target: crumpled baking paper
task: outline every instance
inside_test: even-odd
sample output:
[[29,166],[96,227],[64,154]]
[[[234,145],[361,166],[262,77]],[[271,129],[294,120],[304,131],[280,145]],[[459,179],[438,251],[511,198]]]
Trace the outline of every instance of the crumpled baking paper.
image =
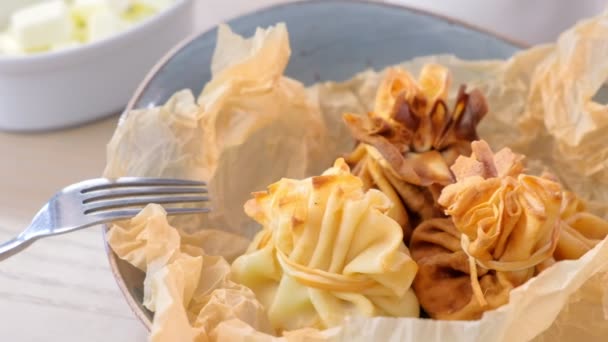
[[[212,203],[216,217],[172,218],[164,227],[174,227],[181,237],[208,228],[221,229],[212,240],[198,239],[195,245],[183,244],[176,253],[175,234],[154,232],[155,220],[142,227],[132,220],[119,223],[110,230],[109,244],[119,256],[146,271],[146,305],[156,312],[152,339],[156,341],[264,341],[279,340],[269,334],[259,304],[244,288],[232,283],[222,267],[205,268],[205,260],[222,265],[224,250],[204,241],[226,241],[222,234],[230,234],[237,241],[252,236],[256,228],[247,224],[242,215],[242,205],[252,189],[259,190],[283,176],[295,178],[312,175],[331,164],[330,160],[352,150],[353,142],[341,118],[342,112],[365,113],[371,109],[382,72],[365,71],[342,83],[321,83],[304,90],[298,82],[280,76],[289,56],[284,25],[258,31],[252,40],[243,40],[222,27],[213,66],[214,77],[197,102],[189,91],[178,93],[164,107],[132,111],[123,121],[109,145],[106,176],[162,176],[209,180],[218,197]],[[606,218],[608,212],[608,145],[602,143],[602,136],[607,134],[608,114],[602,100],[608,98],[601,88],[608,75],[608,12],[579,24],[562,35],[556,44],[548,44],[520,52],[508,60],[464,61],[452,56],[428,56],[400,64],[415,75],[428,62],[443,64],[452,71],[454,85],[464,83],[485,93],[490,111],[479,127],[479,135],[495,149],[507,146],[528,156],[530,172],[537,173],[545,169],[557,175],[565,186],[589,201],[591,211]],[[342,326],[323,331],[304,329],[286,333],[280,340],[301,341],[563,341],[571,340],[605,341],[608,328],[608,240],[604,240],[580,259],[559,262],[512,292],[508,304],[486,314],[479,321],[439,321],[427,319],[350,317]],[[306,131],[313,136],[304,150],[298,150],[289,136]],[[215,82],[220,70],[242,65],[241,61],[253,61],[242,70]],[[172,241],[173,251],[147,244],[146,235],[150,241]],[[291,120],[303,119],[307,129],[289,130]],[[263,100],[268,92],[281,98],[272,108]],[[197,296],[202,288],[206,298],[215,297],[217,305],[207,305]],[[226,243],[226,257],[234,258],[239,249]],[[208,124],[209,114],[227,112],[227,116],[216,114],[219,124]],[[229,99],[233,97],[247,109],[246,114]],[[240,303],[248,307],[248,315],[239,315]],[[209,319],[203,323],[192,316],[203,313]],[[290,117],[285,108],[292,108],[299,114]],[[327,148],[319,150],[314,143],[315,138]],[[266,46],[277,43],[277,35],[283,43],[266,50]],[[234,298],[229,290],[232,285],[239,289]],[[448,98],[454,99],[458,87],[453,87]],[[215,135],[202,136],[208,130],[215,130]],[[251,68],[254,63],[261,63],[261,68]],[[264,58],[278,58],[272,64]],[[208,279],[220,279],[210,285]]]
[[[104,175],[111,178],[125,176],[173,177],[208,181],[212,210],[204,223],[252,236],[257,229],[243,212],[242,205],[249,197],[249,193],[260,189],[260,184],[269,184],[282,177],[303,178],[309,174],[319,173],[332,163],[336,153],[319,109],[308,99],[306,91],[301,83],[283,76],[290,54],[289,40],[286,25],[279,24],[266,30],[259,29],[251,39],[245,39],[235,34],[226,26],[220,26],[218,33],[218,44],[212,60],[212,79],[204,88],[197,100],[189,90],[178,91],[163,107],[135,110],[122,120],[108,147],[108,162]],[[187,226],[201,227],[201,217],[181,219],[198,221],[183,223]]]
[[151,204],[131,220],[115,223],[108,232],[108,241],[117,255],[146,273],[144,284],[144,306],[155,313],[153,328],[151,334],[150,341],[206,341],[212,338],[219,323],[231,319],[238,319],[261,331],[271,332],[270,323],[266,317],[264,309],[250,289],[229,280],[230,264],[220,255],[209,255],[204,252],[214,250],[214,245],[227,246],[228,256],[232,248],[241,249],[247,246],[247,240],[233,234],[217,230],[202,230],[194,234],[183,234],[168,224],[166,213],[160,205]]

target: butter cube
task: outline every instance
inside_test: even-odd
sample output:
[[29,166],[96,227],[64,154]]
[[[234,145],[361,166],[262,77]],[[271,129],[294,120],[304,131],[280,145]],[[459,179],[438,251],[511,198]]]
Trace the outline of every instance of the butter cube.
[[11,55],[20,55],[26,53],[14,37],[8,33],[0,33],[0,54]]
[[122,14],[126,12],[131,5],[131,0],[74,0],[72,7],[72,11],[78,20],[86,21],[94,12],[98,11],[104,7],[108,7],[114,11],[118,14]]
[[175,0],[135,0],[135,4],[140,4],[151,8],[157,11],[160,11],[166,8],[167,8],[173,4]]
[[132,6],[124,13],[122,17],[128,22],[135,23],[146,19],[156,14],[158,11],[153,8],[144,5],[136,2],[134,2]]
[[10,30],[15,38],[23,49],[30,50],[46,48],[52,45],[67,41],[71,38],[73,26],[68,8],[64,1],[58,0],[44,2],[26,7],[14,13],[10,19]]
[[57,51],[71,49],[81,46],[81,43],[75,40],[69,40],[71,41],[64,42],[57,44],[52,45],[50,50],[53,51]]
[[72,12],[75,17],[84,23],[87,21],[90,16],[101,8],[107,6],[106,0],[75,0],[72,6]]
[[109,0],[73,0],[73,6],[76,7],[98,7],[107,5],[108,1]]
[[104,7],[93,13],[88,20],[87,25],[88,41],[95,41],[100,40],[117,33],[126,28],[126,23],[122,20],[118,14],[106,7]]
[[132,0],[105,0],[110,8],[116,12],[116,13],[121,14],[125,13],[131,6],[132,4]]

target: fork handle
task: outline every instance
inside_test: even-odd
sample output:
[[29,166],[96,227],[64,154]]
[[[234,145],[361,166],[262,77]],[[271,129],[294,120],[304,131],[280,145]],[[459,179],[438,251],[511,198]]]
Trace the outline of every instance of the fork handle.
[[4,243],[0,245],[0,262],[22,251],[31,245],[34,241],[34,239],[26,239],[23,237],[17,237]]

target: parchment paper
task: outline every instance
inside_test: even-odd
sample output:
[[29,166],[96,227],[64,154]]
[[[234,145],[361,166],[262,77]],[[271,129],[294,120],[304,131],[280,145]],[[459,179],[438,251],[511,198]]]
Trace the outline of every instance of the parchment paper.
[[[141,110],[130,113],[109,144],[106,176],[171,176],[210,180],[215,216],[171,220],[169,224],[182,234],[210,228],[226,231],[250,237],[256,228],[248,224],[242,213],[242,204],[251,190],[260,190],[283,176],[298,178],[310,175],[331,164],[330,160],[352,149],[353,143],[341,120],[342,112],[364,113],[370,109],[382,72],[365,71],[342,83],[322,83],[305,90],[299,83],[281,76],[290,53],[284,26],[259,31],[252,40],[244,40],[222,29],[213,65],[214,77],[196,104],[191,93],[181,92],[162,108]],[[605,106],[592,100],[608,76],[608,14],[604,13],[574,27],[562,35],[557,43],[536,47],[519,53],[507,61],[464,61],[451,56],[433,56],[415,59],[400,65],[416,74],[426,62],[440,63],[452,69],[454,85],[462,83],[479,88],[486,94],[490,110],[478,132],[496,150],[506,145],[528,156],[531,173],[548,169],[559,177],[565,186],[589,201],[594,212],[606,218],[608,198],[608,146],[601,137],[608,135],[608,114]],[[603,341],[608,331],[608,240],[604,240],[579,260],[559,262],[511,293],[509,304],[487,313],[478,321],[437,321],[428,319],[350,318],[342,326],[320,332],[307,328],[286,334],[285,339],[295,341],[527,341],[535,338],[539,341],[570,340]],[[147,297],[146,304],[157,311],[152,339],[159,341],[188,341],[180,331],[193,329],[192,340],[271,341],[272,337],[254,329],[265,329],[265,323],[255,299],[245,295],[251,308],[246,315],[238,316],[239,301],[223,296],[222,311],[211,306],[192,306],[188,296],[177,295],[199,286],[163,270],[167,276],[156,282],[156,288],[179,288],[177,292],[167,291]],[[119,251],[134,243],[132,233],[110,240],[110,244],[117,254],[137,266],[136,260],[146,260],[146,242],[132,249],[128,257]],[[150,259],[144,270],[164,259],[164,269],[172,269],[178,260],[162,254]],[[201,330],[196,320],[186,314],[193,315],[192,307],[214,317]],[[212,297],[229,286],[229,274],[225,274],[225,282],[217,282],[210,289]],[[202,258],[210,253],[227,256],[236,254],[217,250],[210,252],[205,247],[213,244],[199,241]],[[246,64],[245,71],[225,74],[215,72]],[[128,221],[112,228],[128,232],[136,226]],[[209,117],[216,117],[222,125],[204,125]],[[280,97],[280,101],[262,101],[268,93]],[[247,104],[244,108],[233,104],[245,98]],[[173,318],[167,319],[166,307],[171,307]],[[236,84],[237,92],[223,92]],[[206,268],[195,268],[205,278]],[[134,235],[152,234],[151,228]],[[298,146],[290,137],[298,135]],[[234,314],[213,314],[217,312],[238,312]],[[260,95],[259,101],[247,98]],[[449,97],[455,98],[456,86]],[[302,140],[302,130],[309,134]],[[324,142],[320,150],[317,142]],[[238,130],[244,124],[248,129]]]

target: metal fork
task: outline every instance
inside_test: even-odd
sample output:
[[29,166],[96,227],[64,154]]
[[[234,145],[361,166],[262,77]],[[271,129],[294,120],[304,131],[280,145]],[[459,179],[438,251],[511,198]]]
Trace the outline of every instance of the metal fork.
[[[206,183],[186,180],[151,178],[137,178],[131,177],[111,180],[101,178],[88,180],[68,186],[60,191],[51,198],[34,217],[28,228],[15,238],[0,245],[0,261],[18,253],[40,238],[66,233],[92,226],[118,220],[130,218],[138,214],[143,207],[149,203],[168,204],[205,202],[210,199],[206,196]],[[209,208],[201,207],[164,207],[168,215],[178,215],[202,213],[208,212]]]

